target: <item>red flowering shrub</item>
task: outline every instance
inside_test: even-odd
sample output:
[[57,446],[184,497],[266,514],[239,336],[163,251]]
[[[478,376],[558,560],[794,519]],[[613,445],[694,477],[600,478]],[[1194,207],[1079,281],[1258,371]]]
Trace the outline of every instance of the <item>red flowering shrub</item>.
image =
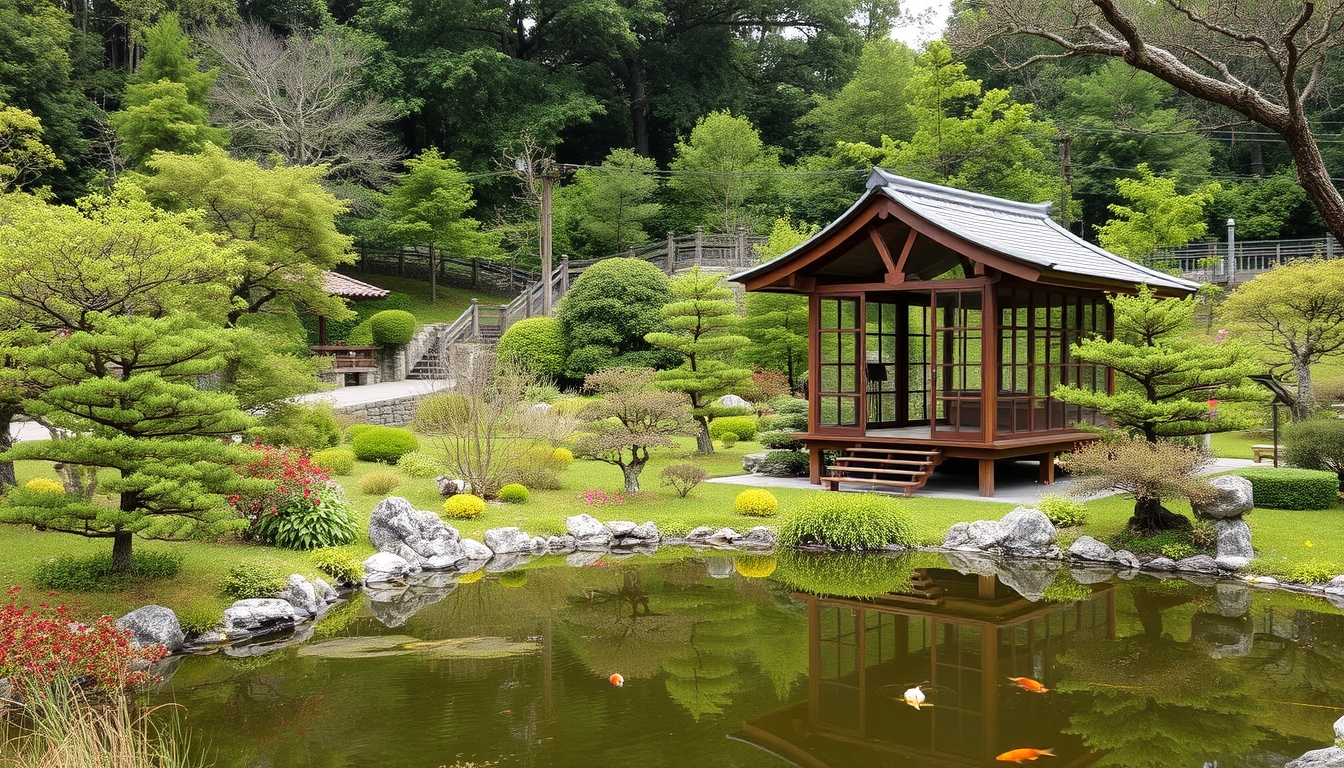
[[8,589],[9,602],[0,608],[0,677],[9,677],[20,689],[64,679],[87,689],[114,692],[134,688],[157,680],[146,668],[169,654],[161,645],[137,647],[132,644],[129,633],[117,628],[112,617],[105,615],[90,623],[82,622],[68,606],[39,604],[36,608],[15,603],[20,588],[16,586]]
[[257,444],[250,449],[250,460],[237,469],[244,477],[267,482],[256,484],[256,490],[228,496],[229,503],[251,523],[248,533],[254,539],[292,549],[309,549],[347,544],[354,540],[358,530],[346,507],[348,503],[339,485],[330,481],[326,471],[312,463],[310,458],[298,452]]

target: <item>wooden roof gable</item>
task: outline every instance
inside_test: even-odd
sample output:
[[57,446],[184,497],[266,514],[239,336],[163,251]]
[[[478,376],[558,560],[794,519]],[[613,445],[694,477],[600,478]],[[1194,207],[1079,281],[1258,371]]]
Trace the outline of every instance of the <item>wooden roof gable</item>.
[[[1185,295],[1198,289],[1198,283],[1145,267],[1087,242],[1055,223],[1049,216],[1051,203],[1029,204],[978,194],[904,178],[874,167],[865,192],[852,207],[807,242],[768,262],[730,277],[748,289],[810,293],[819,282],[883,283],[889,285],[933,279],[928,265],[940,273],[961,259],[1033,282],[1132,293],[1138,283],[1148,284],[1161,295]],[[916,260],[926,266],[917,274]]]

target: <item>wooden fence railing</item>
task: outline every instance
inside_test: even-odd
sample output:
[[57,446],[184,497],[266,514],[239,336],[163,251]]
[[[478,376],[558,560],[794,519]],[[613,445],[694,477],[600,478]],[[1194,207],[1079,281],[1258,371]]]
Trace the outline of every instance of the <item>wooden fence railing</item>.
[[1146,264],[1157,268],[1178,270],[1183,276],[1207,282],[1239,284],[1276,266],[1298,259],[1318,257],[1328,259],[1344,257],[1344,250],[1333,236],[1318,238],[1238,241],[1234,244],[1235,258],[1229,261],[1227,242],[1212,242],[1192,244],[1178,248],[1164,249],[1142,261]]

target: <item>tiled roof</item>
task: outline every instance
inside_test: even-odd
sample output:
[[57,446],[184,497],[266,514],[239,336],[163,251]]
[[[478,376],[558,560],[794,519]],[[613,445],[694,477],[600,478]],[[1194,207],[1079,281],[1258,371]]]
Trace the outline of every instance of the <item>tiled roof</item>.
[[389,295],[390,291],[355,279],[339,273],[329,271],[324,273],[324,290],[329,293],[341,297],[354,299],[361,298],[383,298]]

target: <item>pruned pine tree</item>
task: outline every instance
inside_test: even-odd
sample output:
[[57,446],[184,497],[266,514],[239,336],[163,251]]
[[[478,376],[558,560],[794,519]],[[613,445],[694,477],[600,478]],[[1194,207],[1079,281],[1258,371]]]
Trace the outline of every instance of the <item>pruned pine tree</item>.
[[658,384],[665,389],[685,393],[690,400],[693,416],[698,425],[697,450],[701,453],[713,453],[713,445],[709,432],[709,424],[715,417],[740,414],[742,410],[714,405],[717,399],[731,392],[751,376],[751,370],[732,366],[724,359],[751,342],[747,337],[731,333],[740,323],[730,288],[723,287],[721,276],[705,274],[696,266],[686,275],[673,281],[672,290],[675,300],[661,310],[671,331],[648,334],[645,338],[649,344],[681,355],[686,359],[681,366],[658,373]]

